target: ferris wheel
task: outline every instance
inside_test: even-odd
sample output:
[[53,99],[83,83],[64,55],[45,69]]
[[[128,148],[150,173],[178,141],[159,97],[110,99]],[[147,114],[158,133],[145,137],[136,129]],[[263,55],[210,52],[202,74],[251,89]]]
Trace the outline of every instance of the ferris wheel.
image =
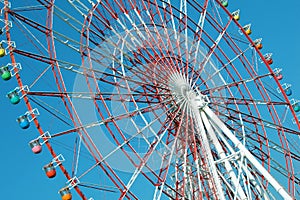
[[239,10],[231,10],[227,0],[182,0],[178,1],[164,0],[98,0],[55,0],[19,1],[1,0],[1,35],[0,51],[1,63],[0,74],[3,81],[16,81],[16,88],[8,88],[7,97],[12,104],[24,104],[25,108],[15,115],[21,129],[36,128],[36,134],[28,141],[33,153],[37,154],[46,148],[52,157],[42,166],[47,177],[54,178],[59,168],[66,179],[59,192],[63,200],[80,199],[232,199],[299,199],[300,140],[299,101],[293,97],[291,84],[284,81],[282,70],[274,65],[272,52],[264,52],[262,38],[251,38],[251,24],[244,24]]

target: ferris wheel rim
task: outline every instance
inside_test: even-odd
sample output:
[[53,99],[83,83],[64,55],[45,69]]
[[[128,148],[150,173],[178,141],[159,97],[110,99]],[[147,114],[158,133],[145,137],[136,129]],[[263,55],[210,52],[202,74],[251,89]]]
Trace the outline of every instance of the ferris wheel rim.
[[[55,152],[51,145],[47,140],[43,138],[47,147],[53,159],[58,158],[59,155]],[[58,166],[68,181],[72,180],[72,178],[67,171],[64,166],[63,163],[60,162]],[[45,133],[40,124],[38,120],[39,119],[35,117],[34,119],[33,117],[33,121],[38,131],[41,136]],[[26,104],[28,111],[29,111],[33,110],[33,106],[32,108],[29,98],[26,95],[25,91],[22,91],[24,100]],[[85,200],[87,199],[77,185],[75,185],[74,188],[75,190],[81,198]],[[21,77],[16,70],[16,74],[15,74],[19,87],[23,87],[24,86],[22,82]],[[12,46],[10,49],[10,55],[12,62],[13,63],[17,63],[15,58],[13,48],[12,50]],[[9,8],[7,7],[5,7],[4,12],[4,16],[7,21],[9,20]],[[9,27],[7,25],[6,30],[6,36],[8,41],[11,41],[11,36]],[[4,1],[7,6],[11,3],[10,2],[9,0],[4,0]],[[53,0],[52,0],[53,2],[55,1]]]

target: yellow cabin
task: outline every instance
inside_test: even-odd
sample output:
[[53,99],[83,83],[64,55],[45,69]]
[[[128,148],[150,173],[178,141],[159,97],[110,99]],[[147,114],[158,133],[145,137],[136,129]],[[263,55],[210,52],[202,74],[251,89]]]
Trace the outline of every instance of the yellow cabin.
[[249,25],[245,25],[243,28],[243,29],[247,35],[250,35],[252,33],[251,28],[251,24],[247,24]]
[[250,35],[252,33],[251,30],[252,29],[248,29],[244,31],[247,33],[245,34]]
[[238,10],[232,13],[232,15],[234,20],[238,21],[240,18],[240,10]]
[[6,55],[5,50],[2,46],[1,44],[0,47],[0,57],[4,57]]

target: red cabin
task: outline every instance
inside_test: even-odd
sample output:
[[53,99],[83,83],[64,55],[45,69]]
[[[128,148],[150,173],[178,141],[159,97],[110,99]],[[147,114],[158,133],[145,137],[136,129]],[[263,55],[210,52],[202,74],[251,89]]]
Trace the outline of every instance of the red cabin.
[[48,178],[54,178],[56,175],[56,170],[52,163],[47,164],[45,167],[44,165],[44,170]]

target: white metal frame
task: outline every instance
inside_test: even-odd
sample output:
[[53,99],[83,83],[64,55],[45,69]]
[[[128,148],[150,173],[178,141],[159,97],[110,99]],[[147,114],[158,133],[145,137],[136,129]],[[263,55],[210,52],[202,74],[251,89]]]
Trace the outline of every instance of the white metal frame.
[[62,154],[59,154],[59,155],[52,159],[51,163],[52,163],[55,168],[62,164],[63,161],[64,163],[65,159]]
[[6,31],[6,27],[9,27],[9,29],[12,28],[12,22],[4,19],[0,19],[0,21],[4,23],[4,25],[1,29],[3,33]]
[[[25,85],[21,87],[17,87],[12,91],[16,91],[18,94],[19,96],[21,92],[22,94],[22,91],[25,91],[25,95],[24,93],[21,97],[20,95],[20,99],[21,99],[25,96],[28,91],[29,93],[29,89],[27,85]],[[34,113],[38,113],[38,111],[34,111]],[[29,114],[31,114],[30,112]],[[28,115],[27,113],[26,115]]]
[[[10,52],[10,50],[9,50],[11,47],[15,49],[16,48],[16,44],[15,41],[11,41],[3,40],[0,42],[1,43],[3,48],[5,49],[5,55],[9,54]],[[6,47],[4,46],[3,45],[4,44],[6,44]]]
[[75,176],[66,182],[67,186],[70,190],[72,189],[80,183],[79,179]]
[[33,108],[35,109],[26,112],[25,115],[26,115],[29,122],[32,122],[39,114],[40,116],[40,114],[37,108]]
[[[283,90],[285,90],[289,89],[292,85],[287,83],[284,83],[280,86],[282,86]],[[279,93],[281,93],[281,91],[279,87],[277,89],[278,94]]]
[[16,75],[21,69],[22,71],[22,67],[20,63],[9,63],[6,65],[7,67],[11,66],[13,67],[9,70],[12,77]]
[[[235,135],[218,117],[208,106],[204,106],[198,113],[196,112],[194,113],[196,118],[199,123],[199,126],[202,130],[200,133],[203,134],[202,136],[208,135],[217,148],[219,141],[213,136],[217,133],[218,134],[222,132],[234,145],[234,147],[238,149],[240,154],[247,159],[247,161],[251,163],[256,169],[259,173],[264,175],[264,177],[273,187],[278,193],[280,195],[286,200],[292,200],[292,198],[286,191],[279,183],[261,164],[244,145]],[[204,129],[202,122],[204,122],[206,128],[210,129],[209,128],[211,125],[219,131],[208,131],[208,133],[203,132],[203,127]],[[215,167],[211,167],[210,171],[215,177],[216,181],[219,181],[219,177],[216,173]],[[265,199],[269,199],[266,191],[263,191],[261,187],[261,194]],[[243,193],[237,185],[237,194],[239,194],[239,199]],[[246,172],[249,171],[246,165],[241,166]],[[231,178],[234,179],[234,175],[232,173]],[[226,158],[223,153],[223,157],[226,161]],[[226,169],[230,169],[229,165]],[[217,162],[213,160],[214,164]],[[206,141],[206,145],[208,145],[207,143]],[[206,147],[207,148],[210,146]],[[223,191],[218,191],[221,192]]]
[[[241,28],[245,31],[249,30],[250,28],[251,30],[251,24],[248,24],[244,26]],[[239,30],[239,32],[242,36],[243,35],[243,31],[241,30]]]

